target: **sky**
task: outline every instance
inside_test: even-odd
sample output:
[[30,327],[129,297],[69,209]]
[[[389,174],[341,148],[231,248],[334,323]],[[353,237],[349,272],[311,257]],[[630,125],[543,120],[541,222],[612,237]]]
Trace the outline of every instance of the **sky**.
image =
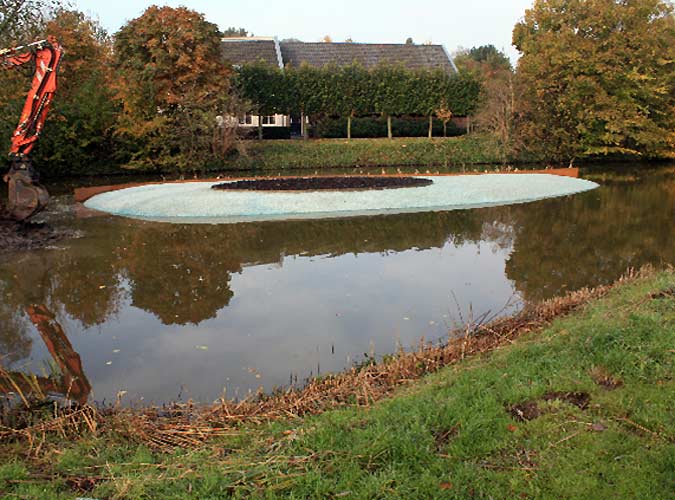
[[308,42],[319,41],[328,34],[336,43],[351,38],[354,42],[379,43],[403,43],[411,36],[415,43],[431,42],[444,45],[450,53],[462,48],[491,44],[504,51],[515,62],[518,53],[511,45],[512,28],[532,4],[533,0],[336,0],[330,2],[319,0],[181,0],[177,1],[149,0],[75,0],[76,7],[98,20],[111,34],[118,30],[125,22],[138,16],[150,5],[186,6],[204,14],[209,21],[215,23],[223,30],[230,26],[241,27],[258,36],[276,36],[280,39],[295,38]]

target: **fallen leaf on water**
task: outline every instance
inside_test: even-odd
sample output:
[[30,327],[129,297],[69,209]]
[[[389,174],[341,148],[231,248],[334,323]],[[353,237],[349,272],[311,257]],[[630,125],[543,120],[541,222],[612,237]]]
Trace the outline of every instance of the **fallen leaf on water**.
[[104,364],[108,365],[112,365],[112,361],[108,361]]
[[408,320],[411,318],[407,317],[402,318],[406,321],[410,321]]
[[204,351],[208,350],[208,346],[204,345],[197,345],[196,344],[195,349],[201,350],[205,350]]
[[115,349],[114,348],[113,353],[119,353],[120,351],[120,349]]

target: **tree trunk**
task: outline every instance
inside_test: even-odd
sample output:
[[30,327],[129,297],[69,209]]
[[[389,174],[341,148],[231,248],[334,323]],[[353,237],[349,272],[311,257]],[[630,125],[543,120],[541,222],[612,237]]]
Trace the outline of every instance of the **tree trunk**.
[[307,129],[306,118],[304,114],[305,113],[301,113],[301,132],[303,139],[303,140],[307,140],[308,136],[308,131]]
[[387,115],[387,128],[388,138],[391,139],[393,138],[392,129],[392,120],[390,115]]
[[443,124],[443,137],[446,138],[447,136],[447,122],[444,121]]
[[263,139],[263,135],[262,116],[260,115],[258,115],[258,139],[261,140]]
[[431,139],[432,139],[433,135],[433,117],[431,114],[429,117],[429,118],[428,138]]
[[347,127],[347,136],[348,140],[351,140],[351,132],[352,120],[352,116],[350,115],[348,116]]

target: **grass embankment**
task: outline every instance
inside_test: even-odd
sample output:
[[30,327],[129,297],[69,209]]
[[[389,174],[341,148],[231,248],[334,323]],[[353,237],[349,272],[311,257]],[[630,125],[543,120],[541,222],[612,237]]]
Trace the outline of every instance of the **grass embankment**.
[[[0,495],[28,498],[73,498],[74,490],[94,488],[84,496],[128,498],[212,498],[233,497],[344,498],[648,498],[671,498],[675,489],[675,274],[672,270],[636,278],[614,288],[585,295],[596,298],[564,318],[557,319],[544,329],[503,335],[504,328],[482,331],[483,339],[492,336],[497,349],[470,356],[405,387],[370,407],[338,409],[321,414],[226,429],[197,448],[160,451],[135,442],[127,432],[86,433],[74,440],[48,435],[3,442],[0,454]],[[555,307],[555,301],[519,322],[519,331],[527,331],[545,311]]]
[[245,141],[244,146],[244,153],[227,162],[226,169],[262,170],[314,169],[332,167],[355,167],[412,166],[424,168],[435,166],[445,167],[472,164],[491,164],[503,162],[503,154],[494,138],[479,133],[465,136],[449,138],[401,138],[353,139],[349,141],[343,139]]

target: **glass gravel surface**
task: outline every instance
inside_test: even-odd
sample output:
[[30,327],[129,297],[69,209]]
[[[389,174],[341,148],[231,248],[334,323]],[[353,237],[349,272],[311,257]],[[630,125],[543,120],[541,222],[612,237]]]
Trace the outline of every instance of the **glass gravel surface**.
[[180,223],[229,223],[264,220],[339,217],[354,215],[464,209],[520,203],[584,192],[599,187],[596,183],[581,179],[545,174],[487,174],[477,175],[419,177],[433,180],[433,185],[389,190],[355,191],[271,192],[224,191],[212,190],[212,186],[223,182],[195,182],[155,184],[118,190],[97,195],[85,202],[86,207],[116,215],[140,219]]

